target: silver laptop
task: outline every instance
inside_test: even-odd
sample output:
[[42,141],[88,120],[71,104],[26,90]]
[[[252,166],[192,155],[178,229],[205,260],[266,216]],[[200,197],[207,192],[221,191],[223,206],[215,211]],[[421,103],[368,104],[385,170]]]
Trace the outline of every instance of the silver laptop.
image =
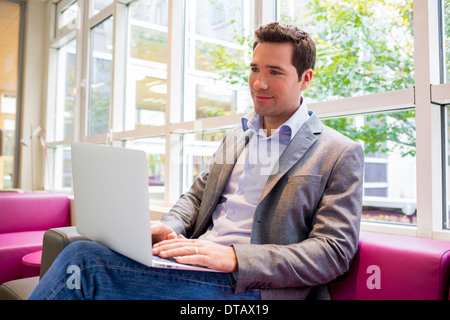
[[145,265],[154,267],[203,271],[216,271],[211,269],[182,264],[152,255],[152,240],[150,226],[151,220],[149,206],[147,157],[144,151],[82,143],[75,143],[71,144],[72,152],[72,169],[76,226],[78,233],[91,240],[98,242],[119,253]]

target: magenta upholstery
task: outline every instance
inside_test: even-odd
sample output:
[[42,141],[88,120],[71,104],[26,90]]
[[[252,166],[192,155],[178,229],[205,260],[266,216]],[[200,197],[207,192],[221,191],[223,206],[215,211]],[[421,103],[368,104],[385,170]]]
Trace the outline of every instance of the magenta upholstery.
[[7,281],[24,277],[31,274],[23,274],[23,265],[22,260],[23,256],[29,253],[37,251],[42,249],[43,234],[47,229],[58,227],[62,227],[70,225],[70,212],[69,199],[66,194],[58,193],[0,193],[0,284]]
[[330,286],[332,298],[336,300],[447,300],[449,296],[450,250],[450,242],[419,238],[365,232],[361,232],[358,251],[348,273],[334,281]]

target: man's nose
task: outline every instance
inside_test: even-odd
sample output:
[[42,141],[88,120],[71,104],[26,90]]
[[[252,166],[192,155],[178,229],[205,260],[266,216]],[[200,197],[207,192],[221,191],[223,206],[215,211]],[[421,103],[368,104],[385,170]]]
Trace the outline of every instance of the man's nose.
[[258,76],[254,83],[253,84],[254,89],[259,90],[266,90],[268,88],[268,84],[266,80],[263,76],[259,75]]

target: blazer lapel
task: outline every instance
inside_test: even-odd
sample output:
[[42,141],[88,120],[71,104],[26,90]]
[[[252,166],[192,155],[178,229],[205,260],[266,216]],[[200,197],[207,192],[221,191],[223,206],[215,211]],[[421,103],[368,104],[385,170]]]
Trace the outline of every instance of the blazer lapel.
[[312,113],[310,118],[300,129],[281,155],[275,168],[276,172],[270,175],[261,195],[258,206],[261,202],[273,188],[276,184],[286,173],[290,169],[297,163],[318,139],[316,135],[317,134],[321,133],[322,124],[314,112]]

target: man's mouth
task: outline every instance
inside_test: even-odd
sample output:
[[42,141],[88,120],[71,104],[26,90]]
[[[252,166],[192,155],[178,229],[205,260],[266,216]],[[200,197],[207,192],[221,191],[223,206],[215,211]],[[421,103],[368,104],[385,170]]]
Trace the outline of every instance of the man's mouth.
[[266,95],[262,94],[254,94],[254,98],[258,101],[264,102],[269,100],[273,99],[273,96]]

